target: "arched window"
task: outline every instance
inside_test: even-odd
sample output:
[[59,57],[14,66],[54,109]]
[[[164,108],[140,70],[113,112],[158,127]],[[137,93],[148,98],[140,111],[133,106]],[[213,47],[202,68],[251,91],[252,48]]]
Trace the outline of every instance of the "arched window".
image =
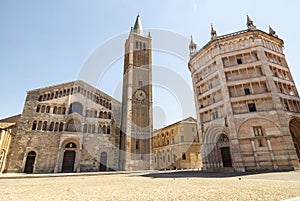
[[60,107],[58,107],[57,112],[57,114],[61,114],[62,112],[62,108]]
[[91,133],[95,133],[95,125],[93,124],[91,129]]
[[103,118],[103,112],[101,110],[99,116],[101,118]]
[[43,96],[41,94],[38,99],[38,101],[42,101],[43,100]]
[[110,126],[108,126],[107,129],[107,134],[110,134]]
[[40,107],[42,106],[38,105],[36,109],[36,112],[40,112]]
[[37,130],[41,130],[42,128],[42,121],[39,121],[38,123]]
[[103,118],[107,119],[107,112],[104,112]]
[[60,122],[59,127],[59,131],[63,131],[63,129],[64,123],[62,122]]
[[82,115],[83,111],[83,107],[82,104],[81,104],[77,102],[73,103],[70,105],[69,111],[69,114],[75,113],[75,112],[81,115]]
[[94,114],[94,116],[92,117],[96,118],[97,116],[97,111],[95,109]]
[[98,133],[101,134],[102,133],[102,129],[100,125],[98,127]]
[[111,119],[111,113],[108,113],[108,119]]
[[112,109],[111,102],[109,105],[109,109]]
[[44,121],[43,123],[42,130],[46,131],[47,129],[47,121]]
[[44,113],[45,111],[45,106],[44,104],[41,108],[41,113]]
[[49,131],[53,131],[54,127],[54,122],[51,122],[49,127]]
[[49,113],[50,111],[50,106],[47,106],[46,109],[46,113]]
[[53,109],[53,114],[57,114],[57,108],[56,105]]
[[63,115],[65,115],[66,111],[66,107],[63,107],[62,112]]
[[59,123],[57,121],[55,124],[54,131],[58,131],[59,127]]
[[37,121],[33,121],[32,128],[32,130],[36,130],[37,126]]

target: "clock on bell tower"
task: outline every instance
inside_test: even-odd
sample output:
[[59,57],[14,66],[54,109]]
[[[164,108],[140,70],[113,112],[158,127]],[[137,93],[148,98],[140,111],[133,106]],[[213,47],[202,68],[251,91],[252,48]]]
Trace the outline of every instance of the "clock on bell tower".
[[150,32],[148,36],[144,36],[140,18],[138,14],[134,25],[131,29],[129,36],[126,41],[125,45],[124,64],[123,81],[122,104],[121,134],[120,136],[121,140],[120,151],[120,170],[143,170],[150,169],[151,138],[153,127],[152,102],[152,46]]

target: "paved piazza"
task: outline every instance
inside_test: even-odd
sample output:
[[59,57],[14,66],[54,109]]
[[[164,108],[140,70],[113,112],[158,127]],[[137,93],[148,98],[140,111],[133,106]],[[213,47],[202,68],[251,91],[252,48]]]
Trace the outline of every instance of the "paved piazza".
[[284,200],[288,199],[295,200],[300,200],[300,171],[268,173],[247,175],[240,175],[213,173],[205,173],[198,171],[189,171],[173,172],[135,172],[127,173],[123,172],[101,173],[58,174],[44,175],[6,174],[0,175],[1,188],[1,200],[183,200],[187,201],[192,200],[268,200]]

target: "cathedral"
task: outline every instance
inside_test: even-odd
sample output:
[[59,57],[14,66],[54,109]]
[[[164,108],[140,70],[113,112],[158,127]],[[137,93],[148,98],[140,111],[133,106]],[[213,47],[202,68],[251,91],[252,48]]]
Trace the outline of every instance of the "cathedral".
[[151,38],[150,33],[144,36],[140,19],[138,15],[136,21],[130,32],[125,44],[124,63],[123,94],[122,103],[92,86],[80,80],[28,91],[22,114],[12,118],[0,120],[1,138],[1,172],[49,173],[68,172],[78,172],[124,170],[143,170],[150,169],[150,142],[153,128],[152,123],[152,61]]
[[207,171],[221,171],[225,170],[232,171],[281,170],[291,170],[299,168],[300,150],[300,98],[283,52],[284,44],[283,40],[278,37],[273,29],[269,26],[269,33],[257,29],[252,20],[247,16],[247,29],[219,36],[212,25],[211,30],[211,40],[199,50],[192,38],[189,46],[190,52],[190,60],[188,66],[192,77],[201,148],[203,169]]

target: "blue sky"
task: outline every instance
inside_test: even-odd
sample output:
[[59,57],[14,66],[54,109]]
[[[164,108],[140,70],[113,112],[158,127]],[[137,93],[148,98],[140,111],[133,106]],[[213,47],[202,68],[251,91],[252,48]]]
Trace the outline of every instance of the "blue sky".
[[[170,31],[188,39],[192,34],[196,43],[201,47],[210,40],[210,24],[213,23],[218,35],[221,35],[245,29],[246,13],[252,18],[257,28],[268,32],[268,25],[272,26],[278,36],[285,41],[285,54],[298,89],[300,85],[299,51],[300,43],[299,39],[300,31],[298,20],[300,16],[300,1],[292,0],[239,1],[235,0],[221,1],[201,0],[166,0],[162,1],[154,0],[150,1],[134,0],[129,1],[121,0],[102,1],[96,0],[53,0],[49,1],[41,0],[0,0],[0,61],[1,73],[0,86],[1,90],[0,107],[0,118],[18,114],[22,112],[26,95],[26,91],[69,81],[76,80],[84,63],[95,49],[118,36],[128,33],[135,20],[137,13],[140,13],[142,23],[144,28]],[[180,106],[171,107],[170,102],[178,102],[172,93],[166,93],[162,88],[156,88],[154,97],[155,114],[162,118],[156,122],[156,128],[171,123],[194,113],[192,109],[185,113],[178,113]],[[153,57],[153,64],[166,67],[177,73],[191,86],[190,74],[185,60],[169,53],[154,50]],[[123,61],[121,57],[116,60],[106,78],[107,84],[99,83],[97,87],[111,95],[115,94],[110,82],[112,77],[120,79],[122,75]],[[188,44],[183,49],[188,55]]]

